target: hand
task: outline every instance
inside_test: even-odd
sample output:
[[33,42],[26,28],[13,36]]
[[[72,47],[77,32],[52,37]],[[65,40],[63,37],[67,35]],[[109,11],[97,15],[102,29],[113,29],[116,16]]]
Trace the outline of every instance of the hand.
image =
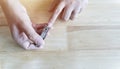
[[50,22],[52,22],[53,23],[61,12],[62,13],[61,16],[62,14],[62,19],[66,21],[70,19],[72,20],[75,19],[75,18],[82,10],[86,5],[88,2],[88,0],[54,0],[51,6],[50,11],[54,11],[54,12],[50,20]]
[[42,29],[43,29],[46,24],[41,24],[43,25],[39,24],[40,25],[32,24],[32,23],[27,13],[25,8],[22,6],[18,0],[1,0],[1,6],[3,10],[9,25],[13,39],[22,47],[25,49],[29,50],[34,49],[38,49],[42,48],[44,44],[44,40],[42,38],[39,34],[40,34]]
[[[44,44],[44,41],[43,40],[38,34],[41,34],[42,30],[47,24],[34,24],[32,25],[34,29],[37,33],[37,34],[35,33],[31,33],[34,34],[33,36],[27,35],[24,30],[24,28],[23,30],[20,26],[13,24],[11,25],[10,26],[11,32],[14,40],[22,47],[27,50],[37,49],[41,49]],[[27,27],[27,26],[26,25],[26,27]],[[29,29],[28,28],[28,30],[29,30]]]

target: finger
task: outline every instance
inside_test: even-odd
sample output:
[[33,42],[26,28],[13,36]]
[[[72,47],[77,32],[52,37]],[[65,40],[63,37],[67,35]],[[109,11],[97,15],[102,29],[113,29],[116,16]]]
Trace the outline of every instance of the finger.
[[32,43],[31,43],[28,41],[24,41],[24,43],[23,41],[21,45],[24,49],[28,50],[32,50],[41,49],[43,47],[38,47]]
[[70,19],[73,20],[74,20],[81,11],[81,7],[80,6],[78,7],[73,11],[71,16]]
[[21,34],[17,33],[17,37],[14,38],[17,43],[22,47],[25,49],[27,49],[28,46],[29,48],[30,42],[28,40],[27,36],[23,33]]
[[42,38],[35,30],[32,26],[28,26],[26,27],[28,28],[24,29],[23,30],[28,38],[29,39],[38,47],[39,45],[39,47],[44,45],[44,40]]
[[76,11],[73,11],[71,16],[70,19],[73,20],[75,19],[78,14]]
[[63,9],[65,5],[65,3],[63,1],[61,2],[60,3],[57,7],[50,19],[49,22],[48,22],[50,27],[52,27],[53,24]]
[[[19,45],[23,47],[23,48],[27,50],[31,50],[40,49],[42,46],[37,47],[36,44],[35,44],[30,40],[29,40],[25,34],[26,33],[22,33],[21,36],[17,41]],[[21,39],[21,37],[22,37],[22,38]]]
[[30,43],[34,44],[36,47],[40,47],[44,46],[45,43],[42,37],[36,32],[37,33],[33,33],[33,35],[29,35],[28,38]]
[[35,50],[43,48],[41,47],[43,46],[39,47],[37,47],[33,44],[30,44],[29,47],[25,48],[28,50]]
[[73,10],[73,6],[71,5],[67,7],[64,9],[64,11],[62,15],[62,19],[66,21],[69,20],[69,19],[71,15]]
[[18,39],[20,32],[18,29],[19,28],[15,25],[13,25],[10,27],[12,36],[16,42],[17,38]]
[[21,42],[17,43],[26,50],[28,50],[30,43],[29,41],[25,41],[21,40]]
[[17,26],[16,25],[12,25],[11,28],[11,32],[14,39],[17,43],[18,44],[22,47],[22,48],[27,49],[27,48],[30,43],[25,41],[27,40],[27,38],[24,33],[20,34],[20,32]]
[[22,34],[17,34],[19,35],[17,39],[16,37],[16,42],[22,47],[25,49],[27,49],[29,47],[30,43],[28,40],[28,38],[25,33],[20,33]]
[[[34,27],[32,27],[28,29],[22,29],[23,31],[27,31],[25,32],[24,33],[24,34],[20,32],[21,29],[17,27],[19,26],[14,25],[10,28],[12,28],[12,31],[13,37],[17,43],[21,46],[25,48],[29,46],[30,42],[26,40],[30,40],[29,39],[33,42],[32,43],[36,44],[34,45],[38,47],[39,46],[40,47],[44,45],[44,42],[41,36],[38,36],[40,35],[36,33],[33,28]],[[32,28],[33,30],[31,30]],[[26,32],[27,32],[27,33],[26,34]]]
[[50,9],[49,7],[49,12],[55,11],[54,10],[56,7],[58,3],[57,1],[59,0],[54,0],[51,4]]
[[[24,32],[25,34],[28,38],[35,46],[40,47],[44,45],[45,44],[44,41],[40,35],[39,37],[39,34],[35,31],[34,30],[32,26],[31,29],[30,27],[27,31],[26,29],[27,32]],[[32,31],[32,29],[33,29],[33,30]]]

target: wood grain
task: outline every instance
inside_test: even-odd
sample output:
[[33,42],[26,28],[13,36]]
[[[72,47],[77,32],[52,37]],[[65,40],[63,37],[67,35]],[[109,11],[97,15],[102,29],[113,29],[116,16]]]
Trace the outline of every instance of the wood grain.
[[120,25],[106,25],[108,26],[103,25],[99,25],[99,26],[94,25],[92,26],[68,26],[67,28],[67,32],[82,31],[83,30],[119,30],[120,29]]
[[[120,18],[120,0],[89,0],[89,4],[85,10],[73,21],[70,21],[64,22],[58,19],[54,25],[54,29],[50,31],[51,35],[46,37],[48,38],[45,40],[46,44],[44,48],[40,50],[38,50],[26,51],[16,44],[13,39],[12,40],[9,30],[10,29],[6,26],[1,26],[0,29],[0,68],[3,69],[120,69]],[[51,1],[52,0],[21,0],[22,3],[27,7],[28,13],[30,16],[31,20],[35,23],[43,23],[47,22],[51,14],[47,11],[50,5]],[[6,21],[1,19],[0,20],[0,24],[4,25]],[[5,17],[4,16],[0,11],[0,17]]]

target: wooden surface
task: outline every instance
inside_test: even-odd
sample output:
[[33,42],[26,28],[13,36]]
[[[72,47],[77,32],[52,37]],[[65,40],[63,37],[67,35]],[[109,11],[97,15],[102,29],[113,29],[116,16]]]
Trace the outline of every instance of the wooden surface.
[[[51,35],[47,37],[46,41],[45,39],[46,44],[44,48],[40,50],[34,51],[26,51],[20,47],[15,43],[11,37],[8,26],[1,26],[0,29],[0,69],[119,69],[120,67],[120,0],[102,0],[98,1],[94,0],[89,0],[89,4],[85,10],[73,21],[64,22],[60,20],[57,20],[55,25],[54,26],[54,30],[51,31]],[[23,0],[22,3],[26,6],[31,19],[34,23],[43,23],[47,22],[51,14],[47,11],[49,6],[51,2],[51,0]],[[2,25],[6,25],[6,22],[3,14],[1,12],[0,15],[0,24]]]

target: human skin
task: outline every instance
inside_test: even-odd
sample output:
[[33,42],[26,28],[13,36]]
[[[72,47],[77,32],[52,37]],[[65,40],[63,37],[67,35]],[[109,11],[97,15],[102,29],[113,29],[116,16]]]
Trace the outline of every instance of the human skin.
[[87,4],[88,0],[54,0],[52,4],[52,8],[51,6],[50,11],[54,12],[50,19],[49,18],[48,24],[46,23],[42,24],[33,24],[30,19],[25,8],[19,1],[20,0],[0,0],[0,4],[6,17],[11,33],[14,40],[22,47],[27,50],[40,49],[44,46],[45,43],[41,36],[38,34],[41,34],[42,29],[47,25],[50,25],[48,26],[52,27],[53,24],[57,18],[60,14],[62,12],[64,13],[62,14],[61,15],[63,20],[67,21],[67,20],[71,19],[71,20],[75,19],[75,18],[81,11],[85,6]]
[[54,12],[50,19],[48,23],[51,24],[51,27],[55,21],[60,14],[62,20],[66,21],[70,20],[74,20],[79,13],[85,8],[88,3],[88,0],[53,0],[53,2],[52,3],[49,11]]
[[35,49],[39,49],[42,48],[43,44],[44,46],[44,41],[39,34],[40,34],[42,29],[43,29],[46,24],[41,24],[43,25],[39,24],[32,24],[32,23],[25,9],[21,4],[19,1],[20,0],[0,0],[0,3],[2,8],[7,20],[12,36],[15,41],[22,47],[27,50]]

